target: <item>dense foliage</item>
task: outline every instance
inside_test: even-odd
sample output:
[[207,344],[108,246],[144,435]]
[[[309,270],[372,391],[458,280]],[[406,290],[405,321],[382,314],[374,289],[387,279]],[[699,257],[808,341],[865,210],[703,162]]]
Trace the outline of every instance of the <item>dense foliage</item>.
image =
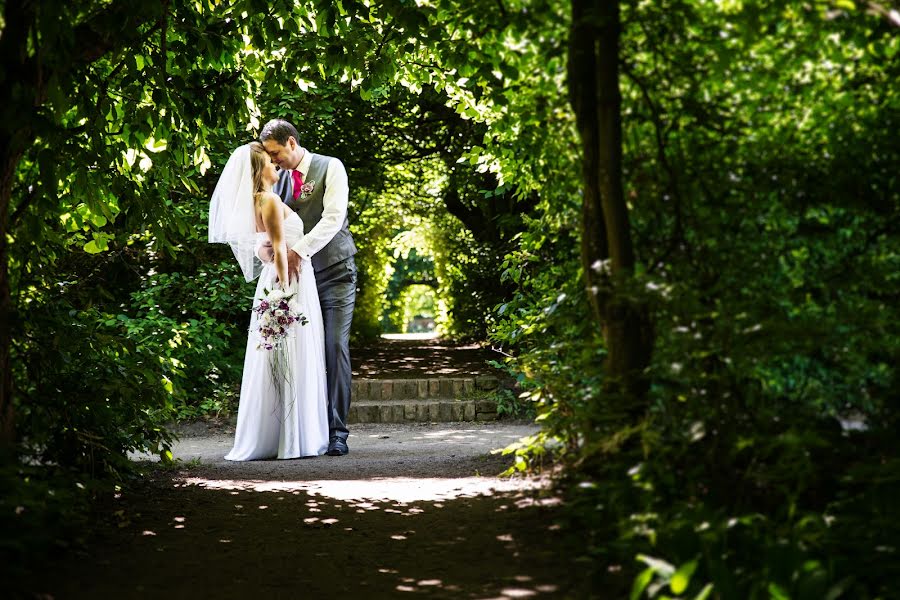
[[[415,303],[432,311],[444,333],[502,346],[544,430],[516,450],[519,470],[550,448],[559,448],[578,511],[575,526],[588,528],[599,586],[636,595],[823,598],[887,596],[897,583],[898,493],[898,339],[900,165],[900,19],[886,3],[677,0],[621,2],[622,35],[619,59],[624,187],[637,267],[617,292],[650,310],[654,341],[646,398],[611,397],[603,332],[592,314],[580,251],[599,231],[584,227],[582,153],[567,73],[571,7],[560,1],[302,2],[171,0],[134,11],[130,2],[2,3],[0,163],[12,176],[2,182],[3,266],[8,269],[10,361],[18,456],[67,470],[76,479],[122,473],[127,451],[167,452],[171,419],[231,410],[244,349],[248,287],[226,248],[206,244],[206,206],[220,168],[234,147],[253,138],[264,120],[279,115],[295,122],[307,148],[342,158],[351,178],[351,227],[359,248],[360,290],[353,328],[357,341],[403,325]],[[437,295],[432,307],[408,291],[411,284],[428,285]]]
[[[628,563],[641,551],[645,569],[633,585],[634,593],[703,595],[708,588],[721,597],[872,597],[889,595],[896,581],[897,510],[889,500],[898,487],[896,365],[900,346],[892,297],[896,296],[898,179],[896,169],[900,146],[887,123],[896,123],[899,38],[892,22],[843,7],[665,2],[623,6],[622,82],[626,193],[631,205],[640,268],[630,293],[652,306],[657,345],[650,368],[650,410],[637,422],[616,411],[622,404],[602,401],[604,351],[596,329],[584,321],[586,296],[571,274],[578,271],[576,222],[579,197],[560,189],[508,259],[504,276],[519,286],[516,296],[502,305],[495,339],[519,347],[517,365],[538,385],[526,394],[538,404],[546,436],[560,436],[579,474],[577,497],[593,530],[599,580],[611,583],[606,564]],[[843,430],[851,428],[864,421],[867,431]]]

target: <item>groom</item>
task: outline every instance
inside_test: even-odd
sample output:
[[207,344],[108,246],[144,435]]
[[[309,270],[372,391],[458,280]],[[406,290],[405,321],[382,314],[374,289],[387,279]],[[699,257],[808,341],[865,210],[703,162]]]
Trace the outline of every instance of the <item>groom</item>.
[[[281,168],[279,180],[272,190],[303,219],[305,236],[288,251],[288,268],[291,278],[297,276],[301,268],[300,257],[310,259],[314,270],[324,323],[327,398],[329,422],[329,444],[326,455],[339,456],[349,453],[347,419],[350,405],[351,369],[349,350],[349,334],[355,304],[357,273],[354,257],[357,251],[350,231],[347,215],[349,190],[347,174],[343,165],[337,158],[311,153],[298,144],[299,135],[293,124],[281,119],[274,119],[265,124],[260,134],[260,141],[275,164]],[[271,263],[273,252],[269,244],[260,250],[260,258]]]

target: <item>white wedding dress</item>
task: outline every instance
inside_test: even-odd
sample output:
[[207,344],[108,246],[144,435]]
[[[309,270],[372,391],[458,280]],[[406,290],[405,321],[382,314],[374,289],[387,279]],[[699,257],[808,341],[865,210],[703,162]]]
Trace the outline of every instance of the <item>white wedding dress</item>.
[[[285,342],[287,349],[287,364],[291,370],[288,382],[273,377],[271,363],[273,351],[258,349],[257,314],[252,311],[242,380],[236,432],[233,449],[225,456],[226,460],[242,461],[273,458],[283,459],[321,455],[327,450],[328,438],[323,322],[313,269],[309,261],[303,259],[299,284],[293,283],[290,290],[297,290],[296,307],[309,319],[306,325],[294,325],[292,334]],[[289,249],[303,237],[303,222],[296,213],[291,212],[284,222],[284,237]],[[264,266],[257,285],[255,298],[259,298],[275,285],[276,274],[274,265],[270,263]],[[268,239],[266,232],[257,233],[258,238]],[[260,301],[254,300],[254,308]]]

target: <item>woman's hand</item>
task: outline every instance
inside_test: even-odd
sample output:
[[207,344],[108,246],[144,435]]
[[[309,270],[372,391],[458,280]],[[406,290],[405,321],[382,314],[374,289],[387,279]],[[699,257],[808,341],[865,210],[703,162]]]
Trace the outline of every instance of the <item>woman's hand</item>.
[[302,262],[300,255],[290,248],[287,252],[287,260],[288,276],[291,281],[299,281],[302,267]]

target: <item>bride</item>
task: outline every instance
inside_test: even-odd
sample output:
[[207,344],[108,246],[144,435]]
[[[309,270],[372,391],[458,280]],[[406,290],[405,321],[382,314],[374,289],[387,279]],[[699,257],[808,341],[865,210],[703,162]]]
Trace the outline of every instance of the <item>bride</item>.
[[[239,461],[269,458],[292,458],[322,455],[328,448],[328,425],[326,407],[323,323],[312,265],[304,258],[298,281],[289,282],[287,266],[287,248],[294,246],[303,236],[303,224],[299,216],[284,204],[271,188],[278,179],[277,169],[259,141],[236,148],[228,161],[212,196],[209,220],[209,242],[229,243],[248,283],[259,276],[253,307],[257,308],[267,290],[281,288],[287,294],[294,293],[291,306],[306,317],[306,324],[294,323],[283,345],[270,351],[260,345],[258,314],[252,311],[242,379],[237,425],[234,446],[224,459]],[[257,248],[269,239],[275,251],[275,261],[264,266],[256,255]]]

